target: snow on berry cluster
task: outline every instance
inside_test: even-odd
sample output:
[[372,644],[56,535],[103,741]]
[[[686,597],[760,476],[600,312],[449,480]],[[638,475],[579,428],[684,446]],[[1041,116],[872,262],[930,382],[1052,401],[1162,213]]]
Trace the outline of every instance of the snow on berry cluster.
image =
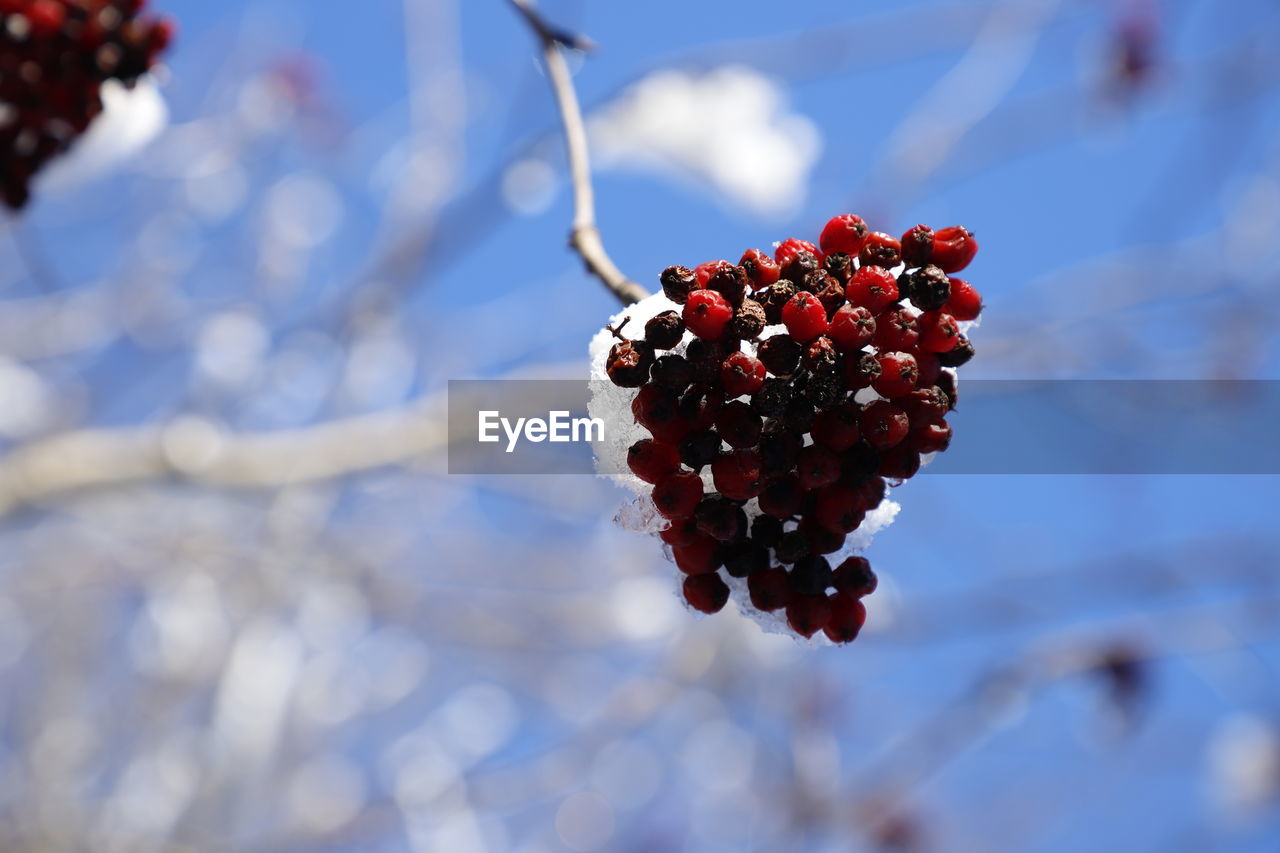
[[102,110],[101,85],[110,78],[131,85],[151,67],[172,38],[172,24],[167,20],[139,16],[146,0],[0,0],[0,197],[9,208],[21,209],[29,200],[31,179],[53,157],[65,151]]
[[899,511],[885,493],[913,476],[930,455],[947,449],[952,433],[945,416],[956,406],[956,370],[975,354],[965,333],[982,311],[980,295],[967,281],[951,276],[969,265],[978,248],[971,232],[959,226],[934,231],[920,224],[899,238],[870,230],[858,215],[834,217],[822,231],[818,246],[795,238],[780,243],[772,256],[751,248],[736,265],[724,260],[663,270],[661,292],[618,314],[592,343],[593,379],[592,415],[605,418],[608,444],[598,452],[602,472],[623,453],[629,473],[617,478],[650,499],[658,532],[684,576],[683,595],[690,606],[708,614],[721,610],[731,596],[765,626],[842,643],[855,640],[867,616],[862,600],[876,589],[877,577],[860,551]]

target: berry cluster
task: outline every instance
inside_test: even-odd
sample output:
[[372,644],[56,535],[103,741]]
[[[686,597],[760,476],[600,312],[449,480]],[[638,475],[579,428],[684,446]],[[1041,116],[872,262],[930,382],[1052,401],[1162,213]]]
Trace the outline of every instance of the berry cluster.
[[0,197],[9,208],[20,209],[29,200],[31,179],[49,159],[66,150],[102,110],[100,87],[107,78],[130,84],[149,69],[171,40],[173,28],[169,20],[138,17],[145,0],[0,0]]
[[952,434],[945,416],[956,404],[955,371],[975,354],[961,324],[977,319],[983,305],[972,285],[951,275],[967,267],[978,249],[972,234],[963,227],[910,229],[901,239],[870,230],[856,214],[831,219],[817,244],[788,238],[772,255],[749,249],[736,265],[720,259],[691,269],[674,265],[661,273],[662,293],[679,309],[660,312],[645,323],[642,336],[626,337],[626,320],[609,330],[615,339],[603,368],[614,385],[636,390],[630,410],[649,435],[630,446],[626,462],[634,475],[652,486],[652,503],[669,524],[660,534],[686,578],[682,589],[688,604],[708,614],[721,610],[732,593],[726,579],[744,579],[751,605],[762,611],[784,610],[789,628],[808,638],[821,631],[835,643],[856,638],[867,615],[861,599],[875,590],[877,578],[866,558],[853,556],[833,566],[831,559],[885,498],[887,485],[899,485],[919,471],[922,455],[946,450]]

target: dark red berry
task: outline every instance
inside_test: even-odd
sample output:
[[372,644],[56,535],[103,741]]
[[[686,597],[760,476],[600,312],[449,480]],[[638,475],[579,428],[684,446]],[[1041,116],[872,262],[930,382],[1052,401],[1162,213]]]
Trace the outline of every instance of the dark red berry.
[[866,617],[865,605],[856,597],[841,593],[827,597],[829,608],[829,618],[822,628],[825,634],[833,643],[848,643],[856,639],[865,623]]
[[853,556],[846,559],[835,568],[833,575],[833,584],[838,591],[854,597],[862,597],[872,594],[878,586],[878,580],[867,559],[860,556]]
[[850,402],[838,405],[818,413],[815,417],[811,432],[814,442],[835,451],[842,451],[851,447],[859,441],[860,433],[858,424],[861,412],[859,406],[855,403]]
[[724,581],[716,574],[701,574],[692,576],[686,578],[683,584],[683,594],[687,602],[694,608],[704,613],[713,614],[720,611],[728,601],[730,591]]
[[813,517],[803,517],[797,529],[806,539],[809,546],[810,553],[819,555],[834,553],[843,547],[846,537],[845,533],[830,530],[823,526]]
[[827,311],[815,295],[805,292],[799,292],[782,308],[781,318],[792,338],[801,343],[806,343],[822,335],[828,330]]
[[797,467],[797,472],[801,485],[807,489],[815,489],[836,482],[840,475],[840,460],[835,452],[817,444],[804,447],[800,452]]
[[909,443],[912,449],[920,453],[932,453],[945,451],[948,447],[951,439],[951,426],[941,417],[934,417],[911,425]]
[[771,257],[758,249],[749,249],[742,257],[739,264],[745,271],[754,290],[760,290],[773,284],[779,280],[780,268],[777,262]]
[[865,307],[846,303],[837,310],[831,320],[827,334],[835,343],[839,349],[846,352],[858,350],[870,342],[874,335],[876,327],[875,317],[871,311]]
[[835,345],[829,337],[823,335],[811,341],[805,346],[801,361],[803,369],[812,373],[834,373],[838,365],[839,355]]
[[745,537],[748,531],[748,522],[745,512],[740,504],[722,497],[708,497],[703,499],[695,510],[694,517],[700,531],[721,542],[732,542],[740,540]]
[[860,421],[860,426],[864,439],[875,448],[881,450],[893,447],[905,439],[909,428],[909,421],[905,412],[899,407],[887,401],[879,400],[869,403],[863,412]]
[[641,387],[633,401],[631,407],[635,421],[650,431],[653,437],[671,444],[677,444],[692,428],[691,422],[680,412],[678,399],[673,393],[651,382]]
[[[724,566],[730,577],[744,578],[769,567],[769,554],[768,547],[760,542],[755,534],[755,524],[752,528],[752,541],[738,543],[725,547]],[[756,520],[777,521],[762,516]]]
[[929,263],[932,255],[934,232],[928,226],[921,224],[904,233],[900,241],[902,259],[908,267],[918,267]]
[[832,571],[827,559],[819,554],[812,554],[798,560],[790,572],[793,589],[801,595],[814,595],[825,594],[826,589],[831,585]]
[[894,267],[901,263],[901,247],[899,241],[890,235],[880,232],[873,232],[868,234],[858,255],[859,261],[862,266],[877,266],[889,269]]
[[849,487],[836,483],[823,488],[818,492],[814,517],[821,526],[830,531],[843,534],[850,533],[860,526],[865,516],[865,511],[858,492]]
[[891,308],[876,317],[876,332],[873,337],[873,344],[881,351],[908,351],[915,348],[919,340],[919,331],[916,317],[903,308]]
[[933,418],[942,418],[948,410],[948,399],[941,389],[935,386],[921,387],[902,398],[896,401],[906,412],[913,426],[918,422],[922,423]]
[[824,227],[820,237],[819,245],[824,253],[840,252],[855,257],[860,253],[867,238],[868,229],[863,219],[855,214],[845,214],[831,219]]
[[843,364],[843,380],[847,389],[856,391],[870,386],[881,376],[881,368],[878,358],[872,353],[864,353],[856,357],[852,354],[846,358]]
[[880,475],[888,479],[900,483],[914,476],[919,471],[921,464],[920,453],[905,444],[902,444],[885,452],[881,458]]
[[687,575],[696,575],[714,573],[722,563],[722,546],[720,542],[704,534],[688,545],[671,547],[676,566]]
[[652,498],[659,514],[668,519],[682,519],[691,517],[702,497],[704,489],[702,479],[696,474],[685,472],[679,472],[668,477],[656,484],[652,492]]
[[660,277],[660,282],[664,295],[670,300],[679,304],[684,304],[690,292],[699,287],[695,274],[687,268],[682,266],[670,266],[663,271]]
[[917,350],[914,354],[917,362],[918,370],[918,387],[928,387],[934,385],[941,370],[941,365],[936,354]]
[[632,472],[643,481],[652,484],[656,484],[669,475],[679,470],[680,459],[675,447],[669,444],[651,439],[642,439],[632,444],[628,451],[627,463]]
[[683,319],[688,329],[701,338],[711,340],[719,339],[733,315],[733,309],[728,300],[717,291],[701,289],[690,293],[683,310]]
[[807,638],[825,627],[831,618],[832,608],[825,595],[795,595],[786,607],[787,620],[792,629]]
[[972,233],[962,226],[954,226],[938,230],[934,235],[931,261],[948,273],[959,272],[969,265],[978,251],[978,244]]
[[981,296],[977,290],[967,281],[957,278],[950,278],[950,295],[943,309],[960,321],[971,321],[977,319],[981,312],[983,306]]
[[808,540],[799,529],[783,532],[774,548],[774,554],[778,561],[785,564],[792,564],[809,555],[810,551]]
[[781,520],[769,515],[760,515],[753,520],[751,528],[751,538],[754,543],[765,548],[769,548],[776,544],[783,532],[783,525]]
[[896,351],[883,353],[878,358],[881,369],[881,376],[871,386],[882,396],[892,398],[908,394],[916,388],[918,381],[918,367],[915,357],[909,353]]
[[659,533],[660,538],[667,544],[673,546],[683,546],[692,544],[700,538],[703,534],[699,531],[695,520],[691,516],[686,518],[673,520],[668,527]]
[[774,567],[753,573],[748,578],[748,588],[752,605],[759,610],[766,612],[777,610],[786,606],[792,597],[791,586],[787,572],[783,568]]
[[716,417],[715,426],[719,437],[732,448],[747,448],[757,446],[761,437],[763,423],[760,415],[755,412],[747,401],[735,400],[727,403],[721,408]]
[[723,363],[721,373],[721,382],[725,393],[729,398],[755,393],[762,385],[766,377],[766,367],[760,360],[739,351],[728,356]]
[[873,314],[878,314],[896,302],[899,297],[898,281],[887,269],[877,266],[864,266],[855,271],[846,287],[845,294],[849,303],[867,308]]
[[758,498],[761,511],[777,519],[787,519],[799,512],[803,501],[803,494],[798,479],[793,476],[785,476],[766,482]]
[[679,444],[677,449],[680,461],[694,471],[699,471],[704,467],[711,464],[720,455],[722,448],[722,442],[720,437],[715,431],[706,430],[693,433],[685,437]]
[[717,490],[723,495],[734,500],[746,501],[759,494],[762,486],[761,461],[760,455],[756,450],[742,449],[724,453],[711,464],[713,481]]

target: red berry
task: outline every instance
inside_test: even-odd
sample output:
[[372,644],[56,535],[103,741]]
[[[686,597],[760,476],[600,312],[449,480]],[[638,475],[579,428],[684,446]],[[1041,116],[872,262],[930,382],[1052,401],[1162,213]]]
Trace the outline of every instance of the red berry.
[[908,267],[918,267],[929,263],[932,255],[934,232],[928,226],[921,224],[904,233],[900,241],[902,258]]
[[813,294],[803,291],[796,294],[783,306],[781,316],[790,336],[800,343],[806,343],[824,334],[828,328],[827,313],[820,300]]
[[918,366],[914,356],[905,352],[887,352],[878,357],[881,369],[881,376],[871,386],[882,396],[892,398],[908,394],[916,388],[918,381]]
[[797,467],[797,473],[802,487],[811,490],[837,482],[840,474],[840,460],[835,452],[820,445],[815,444],[804,447],[800,452]]
[[764,364],[758,359],[740,351],[730,354],[722,364],[721,379],[725,393],[729,398],[752,394],[759,390],[765,380],[767,371]]
[[842,351],[851,351],[860,349],[872,340],[876,327],[875,317],[868,308],[859,305],[845,304],[837,310],[831,320],[827,334]]
[[918,472],[921,465],[920,453],[905,444],[887,450],[882,456],[879,473],[884,477],[898,484],[914,476]]
[[826,254],[838,252],[855,257],[859,254],[867,237],[868,229],[863,219],[855,214],[846,214],[832,218],[823,229],[819,241],[822,252]]
[[864,266],[874,265],[889,269],[894,267],[901,263],[901,244],[896,238],[882,232],[873,232],[868,234],[858,256],[860,264]]
[[24,13],[35,35],[46,38],[54,35],[62,28],[66,15],[64,6],[52,0],[35,0]]
[[674,394],[651,382],[642,386],[630,405],[635,421],[647,429],[655,438],[670,444],[677,444],[692,428],[690,421],[681,413],[678,399]]
[[920,331],[919,347],[925,351],[934,353],[949,352],[960,342],[960,332],[956,320],[952,315],[939,311],[926,311],[917,318],[917,325]]
[[829,606],[829,616],[823,630],[829,640],[836,643],[847,643],[855,640],[866,621],[866,607],[857,597],[841,593],[837,593],[827,598]]
[[718,574],[702,574],[685,578],[683,586],[683,593],[686,600],[692,607],[704,613],[711,614],[718,612],[724,607],[728,600],[730,591],[728,587]]
[[908,351],[915,348],[919,340],[919,330],[916,318],[903,308],[892,308],[879,315],[876,319],[876,329],[873,339],[874,346],[881,351]]
[[628,449],[627,463],[632,472],[644,482],[655,484],[680,469],[680,460],[676,448],[669,444],[651,439],[640,439]]
[[877,266],[864,266],[855,271],[845,291],[846,298],[850,303],[868,308],[873,314],[878,314],[891,305],[900,297],[896,278],[885,268]]
[[754,290],[759,290],[778,282],[780,275],[780,266],[773,258],[758,249],[749,249],[742,257],[739,264],[746,272]]
[[967,281],[956,278],[950,278],[950,296],[943,309],[960,321],[971,321],[977,319],[982,309],[982,300],[978,291]]
[[652,499],[659,514],[668,519],[683,519],[692,516],[703,496],[704,488],[702,478],[692,472],[679,472],[669,476],[656,484],[652,492]]
[[808,638],[828,624],[832,614],[832,608],[825,595],[795,595],[786,608],[787,623],[798,633]]
[[914,353],[918,367],[918,387],[923,388],[933,386],[936,382],[942,368],[937,354],[929,352],[918,351]]
[[869,562],[865,557],[853,556],[848,558],[835,568],[833,575],[833,584],[838,592],[845,593],[851,596],[860,597],[872,594],[878,586],[878,578],[872,570]]
[[698,529],[695,518],[690,517],[682,519],[673,520],[667,528],[659,532],[660,538],[667,544],[673,546],[680,546],[689,545],[696,541],[702,534]]
[[869,403],[863,411],[860,421],[860,426],[864,439],[877,449],[885,450],[898,444],[908,435],[909,421],[905,412],[899,407],[887,401],[879,400]]
[[703,535],[690,544],[682,546],[673,546],[672,553],[678,568],[687,575],[696,575],[714,573],[722,563],[722,545],[710,536]]
[[711,464],[714,485],[722,495],[733,500],[745,501],[759,494],[762,486],[761,463],[760,454],[754,450],[740,449],[723,454]]
[[792,597],[792,590],[787,571],[778,566],[761,571],[757,571],[748,577],[748,588],[752,604],[758,609],[766,612],[773,611],[786,606]]
[[931,453],[945,451],[949,445],[952,431],[950,426],[942,417],[935,417],[916,424],[912,424],[910,432],[910,447],[918,453]]
[[962,226],[953,226],[936,231],[934,236],[931,262],[947,273],[959,272],[968,266],[978,251],[978,244],[972,233]]
[[700,338],[711,340],[720,338],[726,326],[733,317],[733,309],[729,302],[722,294],[713,290],[702,289],[691,292],[684,306],[682,317],[687,328]]
[[699,265],[693,270],[698,288],[706,288],[712,275],[719,271],[734,266],[729,262],[723,259],[705,262]]
[[780,267],[784,267],[802,252],[808,252],[816,258],[821,255],[820,250],[810,242],[794,238],[790,238],[781,242],[775,251],[774,258]]
[[820,412],[816,415],[810,432],[815,443],[836,451],[843,451],[857,443],[861,438],[858,423],[861,412],[856,403],[845,403]]
[[859,495],[855,490],[837,483],[823,488],[817,493],[814,518],[823,528],[836,533],[847,534],[858,528],[865,517],[865,512]]

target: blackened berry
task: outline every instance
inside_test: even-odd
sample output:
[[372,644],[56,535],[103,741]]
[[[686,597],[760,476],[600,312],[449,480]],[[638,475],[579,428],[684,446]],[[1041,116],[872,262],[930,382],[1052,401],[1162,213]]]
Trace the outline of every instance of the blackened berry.
[[947,397],[949,409],[954,410],[958,404],[958,390],[955,376],[951,373],[945,370],[940,373],[935,384],[943,393]]
[[826,255],[823,261],[823,269],[842,285],[847,285],[854,273],[853,259],[850,255],[843,252],[834,252]]
[[820,412],[816,416],[811,432],[814,442],[835,451],[843,451],[855,445],[861,439],[858,423],[861,412],[857,403],[845,402]]
[[680,461],[686,466],[695,471],[699,471],[704,467],[712,463],[720,454],[722,447],[721,437],[713,431],[707,430],[690,434],[681,441],[677,448]]
[[792,399],[792,390],[789,382],[783,378],[766,378],[759,390],[751,398],[751,408],[764,417],[779,417],[785,414],[786,410]]
[[817,253],[803,250],[793,255],[789,260],[781,264],[780,274],[781,278],[791,281],[800,287],[808,274],[818,270],[820,266]]
[[739,305],[745,296],[748,284],[747,274],[741,266],[725,265],[715,270],[708,279],[706,288],[720,293],[728,300],[731,305]]
[[751,528],[751,538],[753,542],[760,546],[767,548],[773,547],[777,542],[783,533],[783,524],[781,520],[770,515],[760,515],[753,520]]
[[651,378],[659,386],[674,393],[679,393],[685,390],[693,380],[693,371],[688,361],[683,356],[676,354],[667,354],[656,359],[650,371]]
[[786,430],[770,432],[766,424],[766,431],[760,440],[759,450],[761,454],[764,474],[771,477],[781,475],[791,471],[797,463],[800,451],[804,445],[799,434]]
[[798,396],[794,396],[782,419],[787,429],[797,434],[802,434],[807,432],[811,429],[816,413],[814,404],[802,394]]
[[681,342],[685,329],[685,324],[675,311],[665,311],[654,316],[645,325],[645,341],[655,348],[664,350],[673,348]]
[[[850,486],[861,487],[877,474],[880,466],[881,456],[880,452],[865,440],[861,440],[840,454],[841,473],[840,482]],[[867,501],[867,493],[861,492],[862,503],[868,510],[879,504],[879,499],[873,505]]]
[[[808,372],[804,378],[803,395],[805,400],[817,409],[827,408],[840,402],[844,395],[844,389],[841,378],[833,372]],[[809,421],[810,427],[813,422]]]
[[785,564],[792,564],[803,558],[809,554],[809,546],[806,537],[797,530],[783,532],[774,548],[774,554],[778,561]]
[[723,542],[735,542],[744,539],[748,531],[748,522],[745,512],[740,504],[722,497],[708,497],[701,501],[695,511],[694,516],[699,530],[717,540]]
[[[759,497],[759,506],[766,516],[778,519],[789,519],[800,511],[803,500],[803,494],[798,479],[792,475],[777,478],[766,483]],[[776,540],[768,544],[776,544]]]
[[881,370],[879,361],[874,353],[863,353],[860,355],[852,354],[846,358],[843,364],[843,377],[846,387],[850,390],[858,390],[869,387],[880,377]]
[[759,442],[763,426],[761,416],[755,412],[746,401],[735,400],[727,403],[722,407],[716,417],[716,432],[725,443],[734,448],[746,448],[756,446]]
[[803,353],[803,347],[797,340],[787,334],[776,334],[761,342],[757,350],[757,356],[773,376],[784,377],[792,375],[798,367]]
[[838,455],[829,449],[818,445],[808,445],[801,450],[797,466],[797,472],[802,487],[811,490],[835,483],[840,477],[840,461]]
[[723,580],[716,574],[701,574],[687,577],[682,586],[683,595],[690,606],[706,614],[713,614],[720,611],[728,601],[730,590]]
[[937,266],[930,264],[912,272],[904,273],[898,280],[900,294],[911,300],[915,306],[923,311],[939,310],[947,301],[950,295],[950,281],[947,275]]
[[698,287],[697,281],[693,272],[686,267],[680,266],[670,266],[663,271],[660,277],[660,282],[665,296],[672,301],[681,304],[685,303],[691,291]]
[[728,326],[728,332],[735,337],[744,340],[752,340],[759,336],[766,324],[765,309],[760,303],[753,299],[748,298],[743,300],[736,310]]
[[757,299],[764,307],[767,325],[776,325],[782,322],[781,316],[782,308],[798,291],[792,282],[782,280],[756,294]]
[[768,547],[756,541],[749,541],[735,544],[726,548],[724,563],[727,572],[731,577],[744,578],[770,567]]
[[944,367],[954,368],[964,365],[974,357],[975,351],[971,342],[967,337],[961,336],[958,343],[950,350],[946,352],[938,353],[939,363]]
[[828,560],[823,556],[814,554],[806,556],[796,561],[790,573],[793,589],[803,595],[813,595],[824,594],[826,590],[832,584],[832,571]]
[[689,342],[685,354],[693,375],[693,381],[705,384],[718,383],[722,364],[728,353],[722,341],[716,341],[699,338]]
[[801,362],[804,369],[812,373],[834,373],[838,363],[838,355],[835,345],[829,337],[823,336],[808,343],[805,347]]
[[829,320],[840,307],[846,304],[845,287],[839,281],[825,273],[821,273],[824,278],[823,286],[814,292],[826,310]]

